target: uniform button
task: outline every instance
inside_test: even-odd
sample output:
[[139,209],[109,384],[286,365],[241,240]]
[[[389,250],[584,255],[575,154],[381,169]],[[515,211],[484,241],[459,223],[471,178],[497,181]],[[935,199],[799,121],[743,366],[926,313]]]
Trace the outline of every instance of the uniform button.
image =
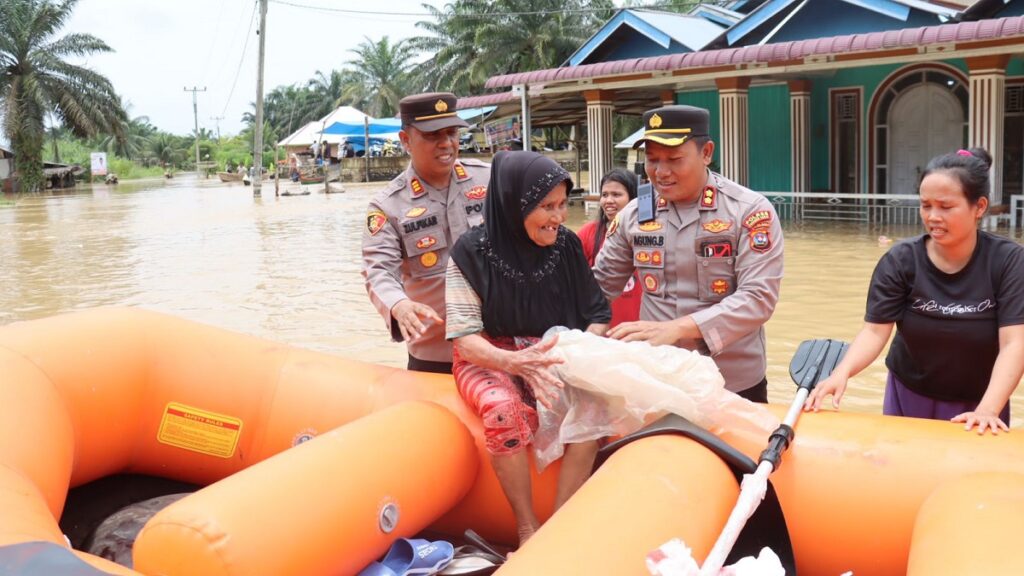
[[729,258],[727,262],[730,265],[734,263],[734,259],[730,258]]
[[702,262],[702,266],[707,267],[709,264],[710,263],[706,260],[703,260]]

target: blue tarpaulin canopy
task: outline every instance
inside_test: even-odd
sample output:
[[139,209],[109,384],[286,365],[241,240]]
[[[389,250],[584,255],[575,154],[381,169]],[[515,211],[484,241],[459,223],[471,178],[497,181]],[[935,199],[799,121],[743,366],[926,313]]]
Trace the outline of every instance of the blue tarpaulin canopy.
[[[368,123],[369,137],[374,138],[397,139],[397,134],[401,129],[401,120],[397,118],[371,118]],[[351,140],[364,137],[367,126],[362,123],[335,122],[323,130],[323,134],[328,134],[344,136]],[[494,110],[494,106],[476,108],[456,111],[458,116],[466,120],[470,120],[484,116]]]

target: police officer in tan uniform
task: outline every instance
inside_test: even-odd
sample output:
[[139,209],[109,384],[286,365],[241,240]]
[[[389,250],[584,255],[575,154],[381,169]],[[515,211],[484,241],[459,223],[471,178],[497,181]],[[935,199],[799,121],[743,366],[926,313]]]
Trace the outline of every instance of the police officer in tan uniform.
[[627,341],[646,341],[655,345],[672,344],[712,356],[723,375],[728,389],[754,401],[767,402],[766,359],[764,323],[770,318],[777,302],[783,271],[783,239],[779,220],[770,202],[764,197],[708,169],[715,146],[709,138],[709,111],[691,106],[667,106],[644,113],[644,136],[636,145],[645,144],[646,159],[645,170],[657,193],[652,218],[640,221],[637,199],[630,202],[609,225],[605,242],[595,261],[594,274],[608,298],[618,297],[635,268],[643,291],[640,321],[621,324],[608,331],[609,337]]
[[400,140],[412,158],[409,167],[370,202],[362,241],[363,273],[371,301],[386,321],[394,341],[407,341],[409,357],[408,369],[421,371],[451,373],[452,345],[445,338],[445,273],[449,251],[460,235],[483,222],[483,206],[490,170],[489,164],[473,160],[458,160],[459,128],[469,125],[456,115],[456,97],[450,93],[429,93],[406,97],[399,102],[402,125]]

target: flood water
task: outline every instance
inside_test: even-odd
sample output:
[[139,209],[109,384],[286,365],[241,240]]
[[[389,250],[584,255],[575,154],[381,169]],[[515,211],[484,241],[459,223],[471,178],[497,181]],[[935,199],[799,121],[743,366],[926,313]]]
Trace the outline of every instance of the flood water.
[[[138,306],[293,345],[372,362],[405,367],[405,346],[391,343],[383,321],[369,304],[360,274],[360,240],[368,200],[383,184],[348,185],[348,193],[327,195],[314,185],[309,196],[274,197],[273,182],[265,184],[261,198],[254,198],[250,187],[184,177],[171,180],[87,186],[65,194],[13,197],[0,200],[0,325],[100,306]],[[788,373],[788,362],[801,340],[828,337],[851,340],[861,326],[867,285],[875,263],[889,247],[878,245],[879,234],[898,239],[919,233],[916,227],[878,229],[864,225],[814,222],[786,225],[786,270],[780,302],[768,327],[770,401],[789,404],[795,391]],[[881,359],[851,382],[842,409],[880,413],[885,370]],[[1024,423],[1024,391],[1013,397],[1014,427]],[[571,209],[570,227],[577,228],[587,218],[579,204]]]

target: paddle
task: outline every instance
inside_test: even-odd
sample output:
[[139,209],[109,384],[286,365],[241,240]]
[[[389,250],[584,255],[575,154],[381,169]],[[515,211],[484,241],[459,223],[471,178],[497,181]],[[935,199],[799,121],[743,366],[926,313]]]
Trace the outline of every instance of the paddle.
[[770,474],[778,468],[783,454],[793,440],[794,434],[793,428],[798,420],[807,397],[816,385],[832,372],[847,350],[848,344],[837,340],[820,339],[804,341],[800,344],[790,363],[790,375],[798,387],[797,394],[782,423],[770,436],[767,448],[761,453],[758,466],[754,473],[744,478],[738,500],[724,528],[701,568],[701,575],[715,575],[719,573],[745,524],[763,498],[767,488],[767,480]]

